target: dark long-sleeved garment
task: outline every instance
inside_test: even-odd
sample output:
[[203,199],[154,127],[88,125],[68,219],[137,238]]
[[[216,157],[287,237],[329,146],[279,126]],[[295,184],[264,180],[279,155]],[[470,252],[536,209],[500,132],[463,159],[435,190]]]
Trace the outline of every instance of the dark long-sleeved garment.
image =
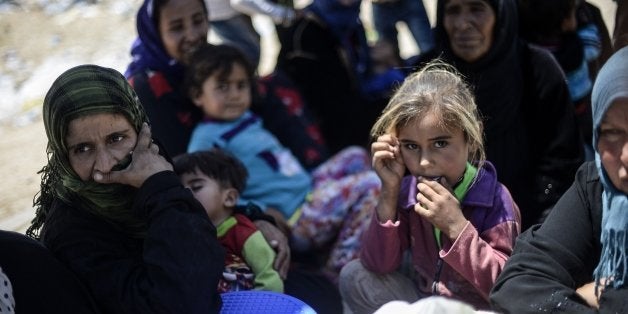
[[[299,88],[306,104],[316,118],[324,138],[332,154],[350,145],[368,146],[369,138],[369,130],[387,103],[388,98],[367,97],[361,93],[361,82],[356,73],[357,65],[352,63],[350,54],[322,19],[309,11],[292,26],[282,32],[280,37],[281,47],[277,60],[277,69],[288,76]],[[358,36],[364,36],[362,26],[353,29],[353,42],[356,50],[360,50]]]
[[[40,243],[22,233],[0,230],[0,267],[10,281],[15,302],[15,312],[22,314],[38,314],[42,313],[53,314],[68,313],[69,309],[74,313],[88,314],[93,313],[99,313],[90,295],[78,279],[65,267]],[[7,313],[2,311],[4,307],[0,306],[0,313]],[[1,280],[0,284],[4,284]]]
[[[508,261],[491,292],[490,299],[494,309],[501,313],[598,313],[598,311],[588,307],[585,302],[576,292],[577,288],[594,280],[593,271],[599,261],[601,250],[600,240],[602,212],[602,187],[594,162],[587,162],[578,170],[575,182],[559,200],[543,225],[537,225],[529,229],[518,238],[512,255]],[[608,288],[603,292],[599,301],[600,307],[599,313],[625,313],[628,309],[628,289],[624,287],[620,289]]]
[[151,122],[151,131],[153,136],[161,142],[170,156],[176,156],[186,152],[188,143],[193,129],[202,118],[203,114],[199,107],[195,106],[182,90],[181,83],[174,78],[168,77],[165,73],[157,71],[148,70],[135,73],[129,80],[142,104]]
[[220,308],[220,299],[216,289],[224,265],[224,251],[216,237],[216,230],[203,209],[191,192],[183,187],[174,172],[164,171],[149,177],[139,189],[134,201],[133,210],[136,214],[147,217],[148,226],[145,238],[141,239],[131,237],[116,226],[81,209],[58,200],[47,218],[42,231],[42,240],[58,259],[70,268],[87,286],[101,310],[106,313],[217,313]]

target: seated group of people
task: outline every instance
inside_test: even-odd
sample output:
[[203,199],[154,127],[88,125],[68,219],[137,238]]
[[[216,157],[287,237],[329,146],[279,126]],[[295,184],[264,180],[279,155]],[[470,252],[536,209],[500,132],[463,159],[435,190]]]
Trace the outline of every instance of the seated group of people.
[[72,308],[81,313],[220,313],[222,292],[252,289],[276,291],[300,298],[320,313],[341,313],[343,301],[353,313],[373,313],[390,301],[414,302],[435,295],[462,301],[475,310],[510,313],[622,311],[626,306],[628,196],[628,48],[619,49],[604,63],[591,90],[592,159],[585,162],[584,144],[563,72],[550,53],[518,38],[515,0],[439,0],[435,31],[436,47],[414,59],[409,66],[373,71],[365,35],[358,18],[360,1],[315,0],[280,37],[282,45],[275,73],[259,80],[244,52],[227,45],[207,45],[208,11],[203,0],[145,0],[137,14],[138,38],[132,46],[133,61],[125,73],[95,65],[78,65],[58,76],[42,104],[49,162],[42,169],[41,189],[35,200],[36,216],[26,234],[40,242],[9,231],[0,233],[2,246],[8,253],[0,256],[0,310],[59,312]]

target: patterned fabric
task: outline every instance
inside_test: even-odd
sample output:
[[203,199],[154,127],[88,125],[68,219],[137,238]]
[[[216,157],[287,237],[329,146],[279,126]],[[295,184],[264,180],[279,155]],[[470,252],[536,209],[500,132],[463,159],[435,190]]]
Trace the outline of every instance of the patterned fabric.
[[283,293],[283,282],[276,270],[273,269],[273,263],[276,256],[275,252],[266,241],[261,233],[255,226],[251,220],[244,216],[239,214],[235,214],[224,221],[217,226],[218,238],[222,245],[226,250],[225,267],[223,271],[223,275],[219,282],[218,289],[220,293],[253,289],[260,290],[268,290]]
[[0,266],[0,313],[15,313],[15,301],[13,295],[12,286],[10,280],[2,270]]
[[612,278],[611,285],[615,288],[625,286],[628,275],[627,267],[628,263],[628,216],[626,212],[628,208],[628,196],[613,185],[601,163],[600,153],[597,149],[601,122],[606,112],[616,99],[628,97],[628,46],[617,51],[606,63],[598,74],[592,93],[592,103],[594,130],[593,135],[593,146],[596,150],[595,155],[595,160],[603,187],[602,203],[603,207],[601,244],[602,242],[602,253],[600,261],[594,272],[598,286],[602,278]]
[[301,215],[292,229],[293,237],[296,247],[301,243],[309,243],[315,247],[319,248],[327,244],[337,236],[336,240],[332,245],[331,252],[326,267],[333,279],[345,264],[358,257],[361,235],[368,226],[372,213],[376,207],[381,187],[381,181],[371,167],[369,154],[362,148],[350,147],[341,151],[319,167],[312,173],[314,185],[312,192],[301,208]]
[[136,189],[126,185],[116,184],[98,184],[92,181],[84,183],[73,170],[68,160],[65,140],[69,123],[76,118],[99,113],[114,113],[124,115],[138,133],[143,123],[149,121],[134,91],[123,75],[115,70],[94,65],[81,65],[68,70],[59,76],[52,85],[45,98],[43,108],[43,119],[48,141],[47,149],[48,163],[42,170],[41,192],[36,201],[37,211],[33,224],[26,233],[34,236],[41,226],[53,200],[57,198],[70,203],[79,204],[90,212],[114,222],[122,224],[132,229],[134,233],[140,233],[144,226],[130,211]]
[[223,272],[223,276],[219,282],[218,291],[221,293],[233,291],[248,290],[253,289],[255,275],[242,256],[244,241],[256,230],[250,221],[238,222],[235,217],[232,217],[217,226],[218,238],[221,243],[226,250],[225,265]]

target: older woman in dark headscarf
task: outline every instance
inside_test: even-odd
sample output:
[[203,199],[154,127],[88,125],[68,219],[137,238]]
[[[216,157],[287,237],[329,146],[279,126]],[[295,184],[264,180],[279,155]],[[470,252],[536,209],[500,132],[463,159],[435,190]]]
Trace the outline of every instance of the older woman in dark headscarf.
[[574,183],[560,199],[543,224],[535,226],[520,236],[513,253],[491,292],[491,299],[494,309],[502,313],[625,313],[628,306],[628,46],[614,53],[598,74],[592,93],[593,129],[593,146],[595,150],[595,160],[582,165],[577,174]]
[[93,65],[83,65],[71,69],[60,75],[47,93],[43,108],[44,125],[48,139],[48,163],[42,170],[41,190],[36,200],[37,214],[27,234],[40,238],[58,259],[72,270],[86,286],[104,313],[214,313],[219,311],[220,303],[216,290],[224,261],[224,252],[216,238],[216,231],[202,207],[195,199],[191,192],[182,186],[171,165],[160,153],[160,147],[152,142],[147,117],[136,95],[124,76],[114,70]]
[[438,0],[436,29],[437,49],[420,56],[417,63],[420,64],[439,56],[456,67],[466,78],[474,91],[479,109],[484,119],[487,159],[494,164],[499,174],[499,180],[508,187],[521,210],[523,230],[542,219],[542,212],[552,206],[569,185],[577,168],[583,161],[583,149],[564,75],[550,54],[527,44],[518,37],[517,7],[515,0]]

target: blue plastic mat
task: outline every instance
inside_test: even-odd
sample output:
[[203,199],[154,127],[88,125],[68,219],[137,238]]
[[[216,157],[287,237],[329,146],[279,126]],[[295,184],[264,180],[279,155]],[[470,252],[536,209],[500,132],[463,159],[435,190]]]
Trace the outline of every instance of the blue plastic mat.
[[276,314],[317,314],[309,305],[294,297],[288,295],[275,292],[265,291],[238,291],[236,292],[230,292],[221,294],[223,305],[221,310],[221,314],[248,314],[252,313],[259,314],[269,313]]

